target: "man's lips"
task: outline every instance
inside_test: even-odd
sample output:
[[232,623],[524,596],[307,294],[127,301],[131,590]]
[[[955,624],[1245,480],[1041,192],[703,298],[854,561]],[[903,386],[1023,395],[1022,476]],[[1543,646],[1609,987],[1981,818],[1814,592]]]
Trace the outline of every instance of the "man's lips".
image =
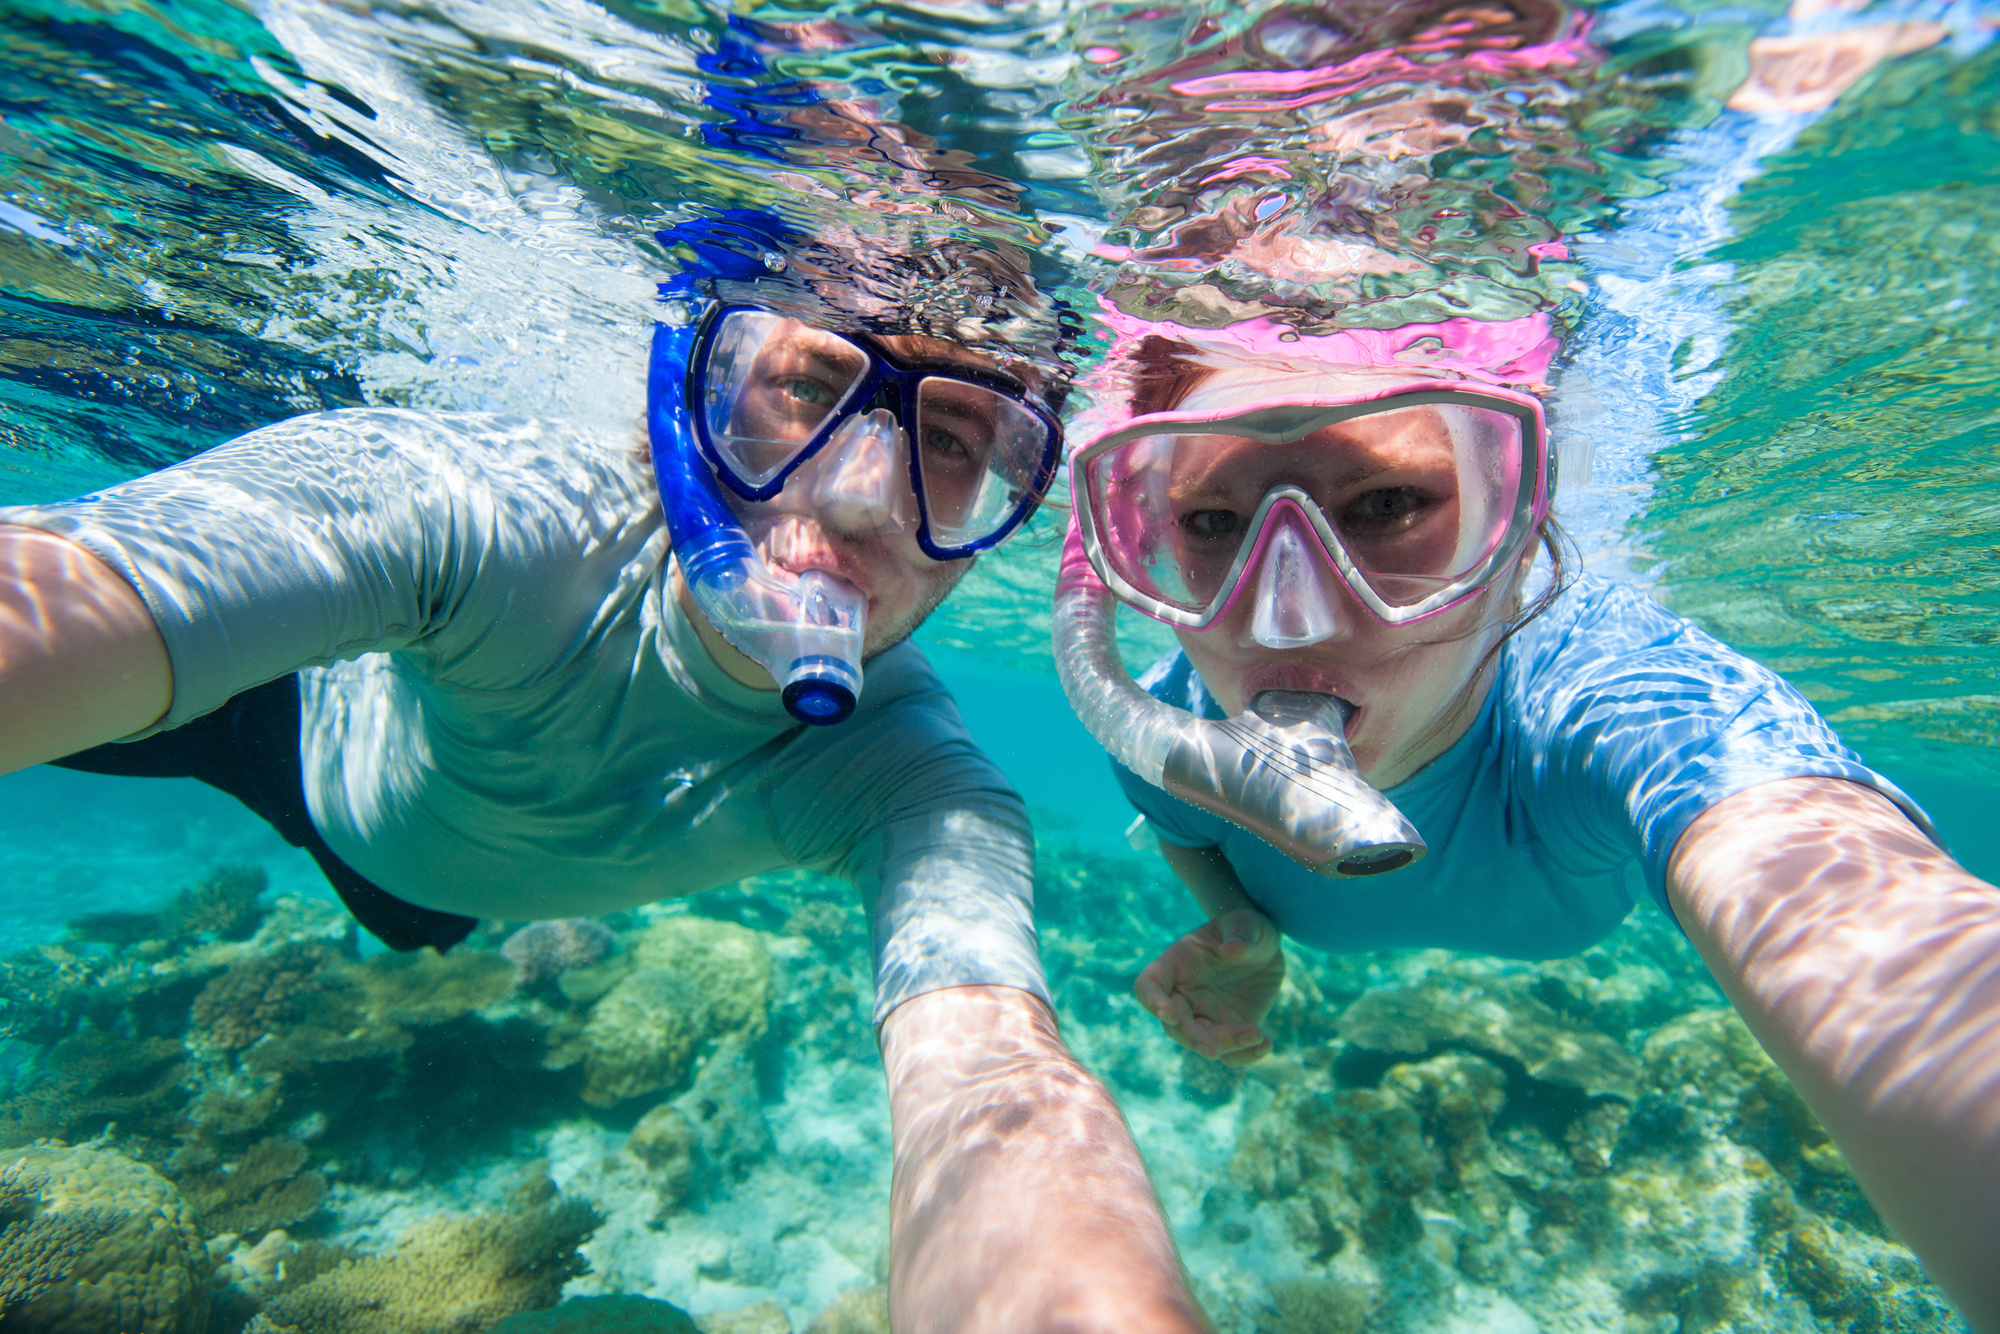
[[867,598],[872,608],[875,599],[871,582],[858,570],[849,564],[833,557],[822,558],[809,556],[798,560],[767,556],[767,564],[796,576],[811,570],[819,570],[851,586]]

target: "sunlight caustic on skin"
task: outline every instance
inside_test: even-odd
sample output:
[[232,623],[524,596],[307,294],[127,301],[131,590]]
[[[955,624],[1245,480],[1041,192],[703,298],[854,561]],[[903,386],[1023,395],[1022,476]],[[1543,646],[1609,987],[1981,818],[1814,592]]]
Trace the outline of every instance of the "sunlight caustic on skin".
[[[892,1325],[909,1334],[1003,1334],[1026,1329],[1127,1329],[1192,1334],[1210,1327],[1171,1276],[1179,1272],[1173,1245],[1158,1214],[1133,1206],[1154,1200],[1143,1165],[1113,1098],[1062,1047],[1052,1014],[1034,997],[1005,987],[960,987],[919,997],[894,1010],[881,1031],[898,1147],[892,1195],[894,1227],[912,1240],[891,1277]],[[1071,1276],[1068,1281],[1018,1283],[974,1294],[954,1290],[954,1283],[972,1271]],[[1071,1220],[1058,1232],[1040,1221],[1059,1214]],[[969,1197],[990,1201],[978,1211],[959,1207]]]
[[1681,922],[1744,1018],[1845,1149],[1852,1167],[1887,1220],[1924,1255],[1926,1264],[1977,1329],[2000,1328],[2000,1286],[1990,1262],[2000,1250],[2000,1031],[1988,1020],[2000,1003],[2000,890],[1968,875],[1880,794],[1836,779],[1797,779],[1761,785],[1721,802],[1698,818],[1680,840],[1668,879]]

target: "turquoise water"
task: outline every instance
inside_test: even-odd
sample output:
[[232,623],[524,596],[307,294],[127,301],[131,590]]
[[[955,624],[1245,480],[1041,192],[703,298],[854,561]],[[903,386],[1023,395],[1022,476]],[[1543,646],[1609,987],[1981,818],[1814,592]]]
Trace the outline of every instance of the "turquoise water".
[[[689,1],[357,7],[7,3],[0,21],[0,503],[56,499],[150,470],[273,419],[355,403],[534,410],[630,429],[654,281],[669,271],[651,230],[717,206],[784,204],[818,227],[873,226],[885,200],[934,211],[939,172],[979,173],[964,235],[1023,247],[1077,298],[1108,281],[1099,249],[1171,249],[1186,218],[1135,213],[1246,146],[1295,172],[1198,198],[1211,214],[1250,198],[1276,236],[1307,235],[1338,174],[1308,171],[1293,131],[1175,100],[1181,61],[1229,55],[1262,6],[912,4],[830,10],[836,39],[750,67],[726,64],[727,13]],[[488,1220],[483,1252],[535,1256],[570,1296],[630,1292],[677,1304],[716,1329],[878,1329],[887,1222],[887,1114],[867,1019],[866,940],[844,886],[777,876],[608,920],[626,955],[719,921],[771,970],[766,1033],[688,1077],[721,1112],[694,1158],[640,1132],[642,1114],[681,1085],[599,1107],[556,1057],[598,996],[511,986],[494,923],[436,977],[355,948],[311,861],[205,788],[39,770],[0,778],[9,1028],[5,1140],[90,1141],[155,1168],[190,1205],[211,1329],[232,1331],[345,1256],[436,1275],[397,1246],[465,1247],[425,1221],[442,1212]],[[1784,28],[1775,6],[1629,5],[1597,11],[1598,63],[1534,82],[1517,101],[1553,116],[1530,134],[1509,123],[1432,163],[1466,213],[1491,224],[1508,201],[1571,242],[1575,262],[1503,263],[1479,241],[1424,245],[1420,275],[1356,279],[1361,296],[1406,313],[1432,286],[1498,273],[1487,314],[1547,307],[1578,329],[1558,420],[1597,455],[1562,511],[1588,565],[1628,578],[1798,682],[1855,745],[1924,803],[1969,869],[2000,879],[1996,447],[1996,104],[1988,11],[1879,5],[1852,21],[1941,22],[1939,43],[1876,70],[1819,115],[1726,111],[1751,35]],[[1023,792],[1042,839],[1038,910],[1065,1036],[1126,1106],[1202,1298],[1225,1331],[1956,1329],[1955,1319],[1879,1222],[1790,1088],[1756,1054],[1671,926],[1647,909],[1581,959],[1529,966],[1433,953],[1299,958],[1273,1021],[1278,1055],[1246,1077],[1182,1058],[1128,998],[1135,971],[1197,915],[1155,857],[1135,854],[1104,758],[1066,708],[1047,657],[1054,526],[1048,518],[977,570],[920,634],[977,739]],[[200,999],[219,978],[271,987],[309,955],[319,998],[267,1021],[288,1066],[256,1069]],[[917,157],[782,133],[769,99],[804,79],[922,137]],[[163,925],[173,895],[235,865],[266,877],[254,932]],[[482,1328],[557,1291],[515,1286],[472,1315],[406,1309],[400,1329]],[[1216,301],[1172,268],[1148,276],[1150,300]],[[1302,317],[1345,296],[1306,280],[1281,294]],[[1127,626],[1134,663],[1164,647],[1155,627]],[[1247,301],[1256,283],[1229,269],[1217,291]],[[1374,239],[1417,233],[1384,209]]]

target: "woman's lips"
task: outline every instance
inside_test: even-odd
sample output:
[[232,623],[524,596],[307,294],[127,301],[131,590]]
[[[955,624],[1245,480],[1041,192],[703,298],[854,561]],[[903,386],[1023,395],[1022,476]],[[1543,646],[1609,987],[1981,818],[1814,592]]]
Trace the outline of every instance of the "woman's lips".
[[1242,689],[1246,701],[1267,690],[1289,690],[1334,695],[1359,708],[1351,685],[1332,672],[1316,664],[1306,662],[1271,663],[1257,669],[1243,678]]

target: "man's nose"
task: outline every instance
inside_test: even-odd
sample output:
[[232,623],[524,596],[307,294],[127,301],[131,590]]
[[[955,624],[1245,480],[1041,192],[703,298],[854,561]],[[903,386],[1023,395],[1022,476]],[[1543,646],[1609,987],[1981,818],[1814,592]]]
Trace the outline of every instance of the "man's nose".
[[903,527],[910,521],[913,502],[904,461],[908,451],[907,437],[891,412],[883,408],[852,416],[840,426],[815,461],[810,497],[818,517],[834,531],[859,534]]
[[1339,591],[1316,541],[1295,516],[1288,514],[1279,517],[1279,527],[1261,558],[1255,590],[1255,606],[1246,641],[1272,649],[1296,649],[1323,642],[1341,633]]

